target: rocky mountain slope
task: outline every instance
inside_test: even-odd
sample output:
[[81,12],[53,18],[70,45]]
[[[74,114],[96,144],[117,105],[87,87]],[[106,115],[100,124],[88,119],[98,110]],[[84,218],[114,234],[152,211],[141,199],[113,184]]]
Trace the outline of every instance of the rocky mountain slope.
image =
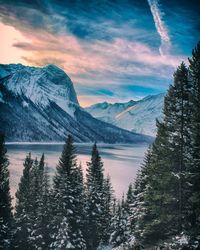
[[63,141],[67,134],[72,134],[76,142],[88,142],[123,143],[150,142],[153,138],[139,134],[133,133],[96,119],[80,107],[72,82],[65,72],[54,65],[49,65],[43,68],[29,67],[18,64],[12,64],[8,65],[0,65],[0,130],[5,132],[7,141]]
[[128,102],[124,103],[115,103],[113,104],[105,102],[96,104],[84,109],[88,112],[93,116],[101,120],[112,124],[124,129],[134,132],[155,136],[156,132],[156,119],[162,119],[162,112],[164,101],[164,93],[161,94],[148,96],[138,101],[134,101],[132,100]]

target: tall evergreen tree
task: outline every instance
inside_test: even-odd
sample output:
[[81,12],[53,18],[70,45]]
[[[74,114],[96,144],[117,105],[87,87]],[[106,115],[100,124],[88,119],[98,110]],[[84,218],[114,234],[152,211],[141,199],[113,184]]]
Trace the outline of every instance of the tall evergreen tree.
[[76,248],[71,242],[71,238],[69,234],[70,228],[69,230],[69,226],[67,222],[67,218],[65,216],[62,220],[62,221],[59,226],[58,233],[57,233],[55,238],[51,245],[51,248],[58,250],[65,250],[72,249],[76,249]]
[[191,115],[191,103],[190,99],[191,93],[191,86],[188,80],[188,72],[183,62],[174,75],[174,84],[170,86],[167,96],[165,97],[164,114],[163,122],[157,122],[157,126],[158,130],[155,142],[153,144],[151,152],[148,157],[148,160],[144,166],[142,171],[145,175],[141,176],[145,181],[145,187],[143,187],[143,203],[142,210],[145,212],[142,218],[139,220],[138,229],[142,238],[142,242],[149,247],[158,244],[160,244],[174,236],[179,235],[186,229],[188,225],[187,221],[188,201],[188,184],[186,181],[186,171],[189,165],[191,144],[190,139],[190,131],[191,123],[190,119]]
[[135,246],[135,234],[134,236],[135,230],[135,220],[133,218],[133,209],[134,205],[136,202],[136,196],[134,191],[133,186],[131,183],[128,188],[128,191],[126,195],[125,205],[125,209],[127,218],[127,222],[128,238],[128,242],[127,242],[130,247],[132,246],[133,248],[133,243]]
[[[83,215],[83,204],[83,193],[84,191],[82,179],[82,173],[77,165],[76,161],[75,148],[73,144],[73,139],[69,135],[64,146],[62,154],[60,158],[59,163],[56,169],[56,174],[53,181],[53,203],[52,210],[53,216],[52,225],[52,241],[60,237],[60,226],[63,222],[64,218],[67,218],[67,223],[68,227],[66,229],[68,232],[70,243],[65,246],[65,249],[79,249],[83,250],[86,248],[82,230],[83,226],[81,222]],[[51,249],[57,249],[53,242],[51,245]],[[67,247],[70,246],[70,248]]]
[[132,212],[134,203],[135,203],[135,196],[132,184],[130,184],[128,188],[128,190],[125,199],[122,196],[122,201],[121,203],[120,210],[118,210],[119,215],[118,216],[118,220],[120,221],[120,225],[117,225],[121,228],[119,229],[116,230],[120,232],[121,236],[119,236],[121,239],[120,249],[128,250],[131,249],[135,249],[136,244],[135,237],[135,230],[134,226],[135,226]]
[[4,249],[5,250],[10,248],[11,236],[11,232],[12,214],[11,197],[10,193],[9,176],[9,169],[8,171],[9,162],[5,152],[7,152],[5,146],[4,135],[0,133],[0,249]]
[[28,249],[26,250],[31,250],[34,248],[31,244],[32,221],[31,219],[32,209],[32,198],[30,194],[31,194],[31,172],[33,165],[33,161],[31,157],[31,154],[29,153],[24,162],[24,166],[23,173],[22,177],[21,177],[18,189],[16,193],[16,205],[15,210],[16,208],[15,217],[15,224],[14,237],[13,248],[16,249],[23,250]]
[[110,177],[108,175],[107,178],[104,179],[103,190],[103,197],[102,216],[102,228],[101,245],[107,246],[108,245],[110,237],[111,232],[111,228],[112,212],[114,199],[113,190],[111,183]]
[[43,154],[38,164],[35,164],[34,168],[32,170],[32,178],[31,182],[33,205],[33,210],[32,215],[33,225],[32,238],[31,236],[32,241],[32,245],[33,245],[35,249],[49,249],[50,243],[51,242],[49,225],[51,221],[51,217],[50,194],[50,188],[49,177],[47,171],[47,166],[45,166],[44,158],[44,154]]
[[126,195],[125,206],[126,211],[129,217],[130,214],[131,216],[131,209],[135,200],[134,197],[135,199],[134,194],[134,192],[132,184],[129,184],[128,190]]
[[103,227],[103,223],[102,218],[103,220],[104,200],[104,185],[103,164],[101,160],[101,158],[98,151],[96,143],[95,143],[92,150],[91,160],[88,164],[87,175],[86,174],[87,179],[86,186],[87,197],[86,208],[86,213],[87,225],[86,223],[87,231],[87,249],[92,250],[97,249],[101,241],[104,228]]
[[110,242],[111,246],[115,248],[120,247],[120,249],[127,249],[128,246],[129,248],[130,230],[129,223],[127,214],[125,201],[123,195],[121,203],[119,202],[116,208],[112,221],[112,230],[110,238]]
[[131,214],[130,218],[131,220],[132,232],[133,236],[137,239],[138,243],[142,241],[142,234],[143,228],[146,223],[145,222],[147,219],[147,215],[145,207],[146,207],[145,200],[145,196],[147,188],[148,172],[151,165],[150,166],[151,151],[151,147],[150,147],[147,152],[145,156],[144,162],[141,167],[142,168],[138,171],[134,184],[133,195],[133,199],[134,199],[130,209]]
[[189,229],[191,238],[191,244],[196,245],[197,249],[200,248],[200,190],[200,43],[199,41],[192,53],[192,57],[189,60],[189,78],[192,85],[192,129],[191,133],[192,141],[192,160],[191,165],[189,171],[189,181],[191,189],[190,190],[191,198],[190,196],[191,208],[191,212],[189,218],[191,224]]
[[[26,158],[24,164],[24,168],[20,183],[19,184],[19,188],[16,194],[16,203],[15,226],[15,230],[14,237],[13,248],[18,249],[26,249],[24,248],[33,249],[40,249],[45,245],[44,240],[44,235],[42,234],[41,227],[47,229],[47,224],[41,224],[45,221],[41,221],[43,217],[47,214],[48,210],[46,209],[49,204],[45,202],[45,209],[41,211],[43,204],[43,188],[46,188],[45,184],[43,180],[44,176],[44,156],[43,154],[39,163],[37,159],[33,161],[31,158],[31,153]],[[44,234],[47,235],[48,234],[48,230],[45,230]],[[42,211],[44,214],[40,215]]]
[[[191,94],[192,86],[188,79],[188,71],[183,62],[178,68],[174,75],[174,85],[171,91],[171,96],[170,94],[166,97],[165,114],[165,122],[167,126],[171,150],[171,162],[172,174],[176,178],[174,190],[177,185],[178,194],[174,192],[174,198],[177,198],[178,202],[178,217],[179,221],[177,222],[179,234],[188,228],[187,215],[189,207],[188,200],[190,195],[188,191],[190,188],[187,181],[187,172],[190,165],[191,155],[191,117],[192,111]],[[172,95],[174,98],[174,103],[171,97]]]

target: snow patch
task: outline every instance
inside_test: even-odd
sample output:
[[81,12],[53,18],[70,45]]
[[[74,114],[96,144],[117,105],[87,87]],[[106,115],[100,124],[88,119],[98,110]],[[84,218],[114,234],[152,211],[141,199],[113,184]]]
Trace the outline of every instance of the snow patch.
[[28,107],[30,105],[25,101],[23,101],[22,104],[23,107]]
[[12,72],[9,79],[8,79],[3,83],[8,90],[12,91],[15,95],[24,96],[29,99],[35,104],[42,107],[47,107],[52,102],[56,103],[57,105],[71,116],[74,117],[74,113],[76,109],[76,106],[80,106],[79,105],[76,94],[74,89],[73,84],[70,79],[65,73],[64,71],[53,65],[49,65],[43,68],[39,68],[31,67],[20,65],[11,64],[7,65],[0,66],[0,75],[5,75],[4,71],[5,72]]
[[88,112],[94,117],[122,128],[133,132],[140,133],[152,136],[156,136],[156,119],[162,120],[162,111],[164,103],[164,94],[160,94],[158,95],[154,95],[148,96],[138,101],[134,101],[132,100],[126,103],[116,103],[112,104],[104,102],[93,105],[84,109]]

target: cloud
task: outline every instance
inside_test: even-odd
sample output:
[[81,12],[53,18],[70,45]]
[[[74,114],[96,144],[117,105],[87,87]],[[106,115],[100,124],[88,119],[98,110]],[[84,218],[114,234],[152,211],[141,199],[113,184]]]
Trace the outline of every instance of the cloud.
[[59,67],[64,69],[65,60],[64,60],[60,58],[49,57],[43,58],[39,61],[31,58],[31,57],[29,58],[25,56],[21,56],[23,57],[21,58],[29,64],[32,65],[36,65],[40,67],[42,67],[49,64],[54,64],[58,66]]
[[[45,34],[41,34],[37,32],[37,34],[28,34],[25,36],[30,38],[32,42],[30,43],[22,43],[18,42],[13,44],[13,46],[25,51],[32,52],[30,57],[23,57],[28,63],[32,63],[40,66],[45,64],[51,58],[55,58],[56,62],[62,61],[62,66],[67,72],[75,77],[75,75],[83,76],[84,73],[89,79],[94,75],[102,80],[105,75],[108,82],[111,74],[113,74],[112,79],[118,78],[122,75],[131,76],[143,75],[149,76],[153,74],[163,77],[168,77],[167,72],[180,62],[180,58],[168,55],[167,60],[159,55],[156,50],[153,50],[148,46],[142,43],[132,42],[126,39],[117,38],[110,41],[96,41],[88,43],[80,40],[74,36],[67,34],[61,35]],[[48,39],[43,39],[43,35],[47,38]]]
[[147,0],[151,10],[157,31],[161,39],[161,45],[159,49],[161,55],[165,55],[169,53],[169,51],[171,44],[170,39],[167,28],[166,27],[163,20],[162,19],[163,14],[160,10],[159,4],[159,0]]
[[[12,37],[17,34],[17,39],[13,39],[8,42],[14,58],[16,54],[16,58],[11,60],[11,52],[7,60],[5,52],[2,62],[17,61],[30,65],[42,67],[50,63],[56,64],[67,72],[72,79],[78,92],[79,96],[95,96],[95,94],[102,98],[109,98],[113,100],[123,98],[131,98],[131,96],[141,95],[142,91],[146,94],[165,90],[171,81],[173,72],[176,66],[188,56],[182,52],[178,55],[176,47],[180,47],[178,43],[173,45],[171,31],[177,27],[177,23],[172,20],[168,21],[171,13],[167,13],[166,5],[167,1],[163,1],[162,10],[158,0],[138,1],[122,1],[120,5],[114,1],[108,0],[101,3],[98,1],[61,1],[56,0],[34,1],[18,0],[20,1],[9,0],[0,5],[0,19],[4,26],[4,37],[6,41],[6,31],[12,27],[7,33],[12,32]],[[164,23],[163,12],[168,14]],[[141,86],[141,94],[135,86]],[[123,90],[125,93],[121,98],[117,93],[122,94]],[[188,31],[191,23],[187,22]],[[170,27],[170,36],[167,28]],[[108,95],[110,90],[112,94]],[[151,13],[149,10],[150,5]]]
[[[21,33],[14,28],[10,26],[6,26],[6,25],[0,23],[1,42],[0,51],[0,62],[3,63],[25,63],[25,62],[22,58],[22,54],[20,50],[12,46],[14,44],[12,43],[16,43],[19,41],[23,41],[23,43],[25,43],[29,41],[29,40],[24,37]],[[30,56],[27,51],[27,56]]]
[[78,98],[81,105],[85,107],[98,102],[103,102],[105,101],[113,103],[118,102],[124,102],[132,100],[130,99],[137,100],[138,100],[144,97],[150,93],[153,94],[157,94],[161,92],[159,89],[155,89],[155,86],[151,87],[143,87],[139,85],[135,85],[129,84],[131,85],[124,84],[117,87],[109,84],[108,83],[107,88],[109,89],[109,93],[106,89],[102,89],[101,85],[97,85],[89,87],[83,85],[82,87],[78,86],[77,90],[78,94]]
[[[178,65],[182,58],[168,55],[167,60],[160,55],[156,49],[153,49],[144,43],[134,42],[125,38],[115,38],[111,41],[103,40],[96,40],[88,42],[78,38],[69,33],[59,34],[55,34],[47,32],[29,32],[25,31],[26,36],[30,42],[17,42],[13,43],[13,47],[21,50],[25,55],[21,57],[27,64],[41,67],[51,63],[55,64],[65,70],[75,84],[78,95],[88,94],[88,96],[97,95],[108,100],[110,99],[114,100],[123,98],[127,99],[134,95],[131,88],[123,88],[119,93],[126,92],[125,96],[120,97],[116,94],[122,86],[129,85],[141,85],[157,89],[159,85],[160,90],[167,87],[169,76],[174,72],[174,65]],[[108,95],[105,91],[100,90],[95,86],[104,86],[104,88],[112,92],[114,97]]]

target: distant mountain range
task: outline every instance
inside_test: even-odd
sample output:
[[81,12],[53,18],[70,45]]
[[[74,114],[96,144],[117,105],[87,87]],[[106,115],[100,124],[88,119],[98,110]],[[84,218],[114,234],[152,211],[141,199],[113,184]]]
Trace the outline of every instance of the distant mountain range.
[[115,103],[113,104],[105,102],[92,105],[84,109],[96,118],[119,127],[133,132],[145,134],[155,136],[156,132],[156,119],[162,119],[162,112],[164,101],[164,93],[161,94],[148,96],[138,101],[134,101],[132,100],[128,102],[122,103]]
[[7,141],[63,141],[67,134],[72,134],[76,142],[88,142],[123,143],[151,142],[152,138],[144,135],[130,132],[95,118],[83,109],[79,105],[73,83],[64,71],[54,65],[49,65],[42,68],[24,66],[20,64],[1,65],[0,66],[0,129],[5,132]]

